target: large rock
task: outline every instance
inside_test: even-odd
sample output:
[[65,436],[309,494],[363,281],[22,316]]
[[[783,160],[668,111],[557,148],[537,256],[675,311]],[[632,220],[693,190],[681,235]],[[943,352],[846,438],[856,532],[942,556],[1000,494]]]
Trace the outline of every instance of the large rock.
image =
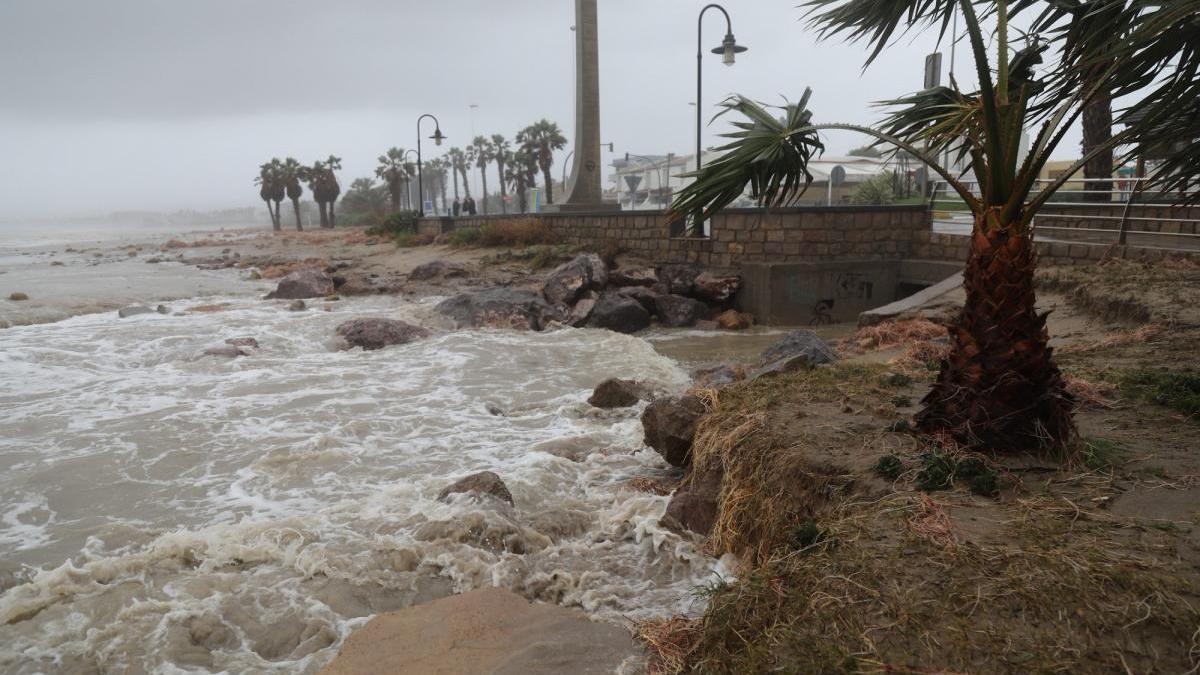
[[677,532],[690,531],[702,535],[709,534],[718,514],[719,508],[719,498],[723,473],[719,468],[711,468],[698,475],[694,472],[686,478],[684,482],[672,496],[661,522],[663,526]]
[[744,330],[750,328],[753,322],[750,314],[740,312],[731,308],[716,317],[716,323],[721,329],[728,330]]
[[617,289],[618,294],[638,301],[652,316],[656,311],[656,300],[661,294],[649,287],[639,286],[628,286]]
[[741,277],[732,275],[728,276],[716,275],[706,271],[694,278],[692,294],[697,298],[716,304],[724,304],[731,300],[737,293],[741,285]]
[[770,346],[761,353],[760,363],[768,364],[793,357],[801,357],[802,362],[811,367],[836,361],[837,356],[834,350],[821,338],[812,331],[801,329],[790,333],[781,340]]
[[608,282],[608,271],[602,259],[597,254],[583,254],[560,266],[550,273],[544,282],[543,293],[546,300],[555,305],[572,305],[589,291],[602,289]]
[[478,498],[491,497],[511,504],[515,504],[511,493],[504,482],[496,473],[489,471],[483,471],[462,478],[441,491],[438,496],[438,501],[448,502],[451,495],[465,493],[472,494]]
[[687,296],[693,294],[696,279],[700,276],[702,269],[697,264],[668,264],[660,266],[657,271],[658,278],[660,283],[667,293]]
[[466,266],[459,263],[437,260],[414,267],[408,275],[408,279],[413,281],[451,278],[468,276],[470,272]]
[[639,401],[642,388],[636,381],[613,378],[600,382],[587,402],[595,407],[609,409],[633,406]]
[[598,301],[599,297],[594,291],[589,291],[587,294],[579,299],[571,310],[567,319],[568,325],[575,327],[581,327],[585,325]]
[[703,401],[696,396],[686,395],[685,396],[664,398],[651,402],[644,412],[641,419],[643,425],[645,443],[658,452],[671,466],[682,467],[688,465],[697,423],[706,411]]
[[426,329],[397,320],[378,318],[358,318],[340,324],[336,329],[336,333],[344,339],[349,345],[361,347],[365,350],[377,350],[388,346],[404,344],[429,335]]
[[746,376],[743,368],[727,364],[718,367],[702,370],[694,373],[694,387],[718,389],[743,380]]
[[309,268],[302,268],[291,272],[280,280],[276,289],[268,295],[268,299],[298,299],[326,297],[335,293],[335,288],[332,279],[321,270]]
[[118,314],[119,318],[126,318],[139,315],[150,314],[156,313],[154,309],[146,306],[130,306],[118,310]]
[[451,318],[461,327],[475,327],[541,331],[550,321],[564,319],[557,310],[546,302],[540,294],[530,291],[501,288],[495,288],[482,291],[463,293],[441,302],[435,309],[440,313]]
[[660,295],[655,298],[656,314],[660,323],[668,327],[689,327],[693,326],[707,315],[708,309],[705,304],[697,300],[677,295]]
[[650,313],[637,301],[623,295],[612,293],[602,295],[593,308],[586,325],[595,328],[602,328],[624,333],[633,333],[647,328],[650,323]]
[[651,287],[657,285],[659,281],[656,271],[651,268],[646,267],[642,268],[621,268],[610,271],[609,275],[611,284],[615,286],[622,286]]

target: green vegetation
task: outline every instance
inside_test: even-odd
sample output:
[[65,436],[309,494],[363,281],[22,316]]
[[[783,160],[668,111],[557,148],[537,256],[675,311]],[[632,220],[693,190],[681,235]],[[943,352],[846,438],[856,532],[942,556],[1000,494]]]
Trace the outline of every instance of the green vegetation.
[[1082,441],[1079,455],[1081,463],[1089,470],[1103,472],[1111,472],[1126,461],[1129,455],[1128,449],[1123,445],[1115,441],[1097,438],[1089,438]]
[[891,172],[882,172],[859,184],[851,196],[851,203],[858,205],[880,205],[891,204],[895,202],[894,177]]
[[1193,372],[1184,372],[1161,369],[1142,368],[1123,372],[1117,377],[1120,390],[1124,395],[1164,406],[1183,414],[1193,421],[1200,421],[1200,374]]
[[892,454],[881,456],[873,468],[876,474],[889,480],[895,480],[900,476],[903,471],[903,464],[901,459],[897,456]]

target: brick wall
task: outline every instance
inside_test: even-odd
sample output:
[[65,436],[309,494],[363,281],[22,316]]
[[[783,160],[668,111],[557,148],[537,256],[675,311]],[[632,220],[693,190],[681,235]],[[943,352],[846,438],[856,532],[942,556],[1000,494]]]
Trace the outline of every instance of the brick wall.
[[[803,207],[765,211],[754,209],[728,209],[713,218],[710,238],[671,237],[667,218],[659,212],[570,213],[541,214],[537,217],[550,223],[567,244],[599,250],[614,241],[656,263],[695,262],[716,267],[737,267],[745,263],[826,261],[831,260],[891,260],[912,257],[920,235],[930,230],[930,212],[925,205],[901,206],[861,206]],[[479,216],[453,219],[424,219],[419,226],[421,232],[437,233],[459,228],[479,228],[489,220],[516,216]]]

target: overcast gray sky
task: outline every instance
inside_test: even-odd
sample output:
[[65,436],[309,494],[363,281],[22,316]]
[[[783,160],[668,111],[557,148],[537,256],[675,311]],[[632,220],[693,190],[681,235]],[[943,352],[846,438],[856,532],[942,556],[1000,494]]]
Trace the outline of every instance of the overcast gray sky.
[[[0,6],[0,142],[8,159],[0,170],[0,218],[101,213],[118,209],[218,208],[258,204],[252,181],[258,164],[273,156],[294,156],[306,162],[335,153],[344,159],[343,183],[372,172],[377,154],[390,146],[414,147],[416,117],[425,111],[438,115],[452,146],[468,142],[472,132],[511,136],[523,125],[545,116],[573,134],[573,0],[325,0],[3,0]],[[819,121],[871,122],[878,116],[869,103],[920,88],[924,56],[935,47],[935,34],[901,40],[864,74],[864,48],[833,41],[818,44],[802,22],[797,0],[726,0],[736,37],[751,49],[728,69],[714,55],[705,61],[705,116],[723,96],[737,91],[767,101],[798,97],[806,85],[814,89],[812,106]],[[622,154],[688,153],[694,142],[695,32],[700,0],[599,0],[602,136]],[[708,12],[705,27],[705,50],[719,43],[725,28],[717,12]],[[828,137],[830,152],[839,155],[862,140],[849,135]],[[1078,135],[1070,136],[1059,151],[1064,157],[1077,153]],[[960,46],[959,80],[968,56]],[[708,129],[706,145],[713,140],[719,126]]]

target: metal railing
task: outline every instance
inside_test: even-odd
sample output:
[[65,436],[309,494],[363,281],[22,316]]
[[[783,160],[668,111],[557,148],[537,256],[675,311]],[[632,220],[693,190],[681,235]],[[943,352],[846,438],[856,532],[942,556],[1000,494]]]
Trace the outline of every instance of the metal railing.
[[[1132,234],[1139,242],[1139,246],[1177,250],[1200,250],[1200,217],[1179,217],[1200,211],[1200,207],[1171,208],[1182,197],[1179,192],[1163,193],[1151,190],[1145,179],[1131,177],[1106,179],[1072,179],[1059,188],[1041,208],[1033,221],[1034,236],[1044,240],[1092,241],[1085,237],[1099,238],[1104,243],[1127,245]],[[930,204],[935,214],[935,228],[956,222],[955,216],[970,213],[958,194],[943,181],[937,181],[931,190]],[[1134,206],[1170,209],[1166,216],[1137,215]],[[1048,225],[1037,221],[1073,220],[1093,226]],[[1091,214],[1079,212],[1089,207],[1110,207],[1112,214]],[[1039,179],[1033,193],[1037,194],[1039,188],[1054,183],[1054,179]],[[961,182],[978,195],[977,181],[965,180]],[[1157,229],[1147,229],[1150,223],[1158,224]],[[1162,232],[1165,223],[1172,231]],[[1195,189],[1185,194],[1195,195]]]

